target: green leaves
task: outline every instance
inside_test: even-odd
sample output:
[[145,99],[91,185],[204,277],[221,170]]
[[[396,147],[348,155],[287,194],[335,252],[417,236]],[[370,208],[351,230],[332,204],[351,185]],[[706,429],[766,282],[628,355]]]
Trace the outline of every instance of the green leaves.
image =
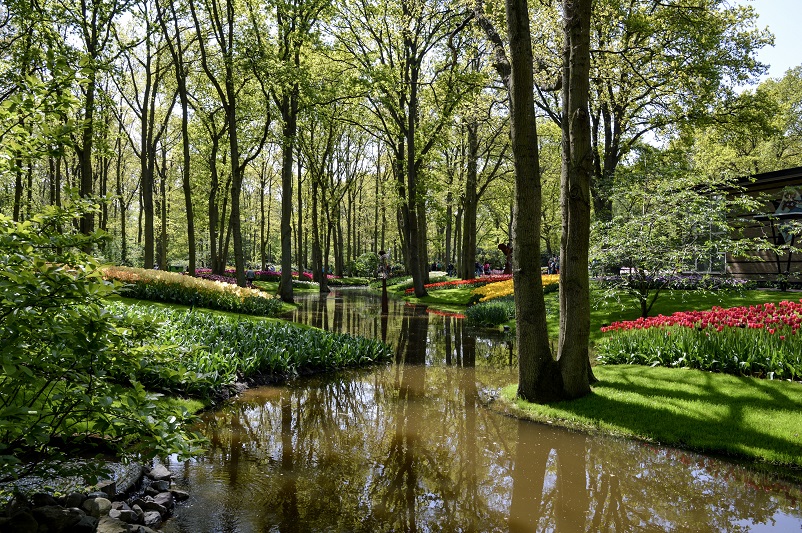
[[319,372],[389,360],[393,356],[390,348],[380,342],[286,324],[271,323],[255,320],[245,320],[195,311],[184,311],[141,306],[127,306],[118,302],[109,302],[110,309],[135,321],[151,320],[160,322],[160,328],[150,337],[148,345],[141,350],[148,353],[136,371],[136,379],[153,389],[189,394],[210,398],[241,377],[268,375],[276,380],[311,372]]
[[[0,479],[11,479],[39,473],[63,473],[74,467],[62,463],[62,455],[75,448],[86,449],[88,442],[99,441],[122,456],[145,458],[168,453],[187,453],[194,449],[199,438],[180,427],[189,417],[161,404],[137,382],[131,383],[129,375],[137,366],[136,357],[144,335],[153,329],[106,311],[101,302],[114,290],[98,273],[96,261],[77,250],[87,239],[96,243],[102,235],[87,237],[59,231],[60,227],[71,229],[73,218],[96,207],[90,203],[81,201],[67,209],[52,208],[24,223],[16,223],[0,215],[0,322],[0,442],[4,443],[0,459]],[[168,437],[160,433],[169,426],[174,432]]]

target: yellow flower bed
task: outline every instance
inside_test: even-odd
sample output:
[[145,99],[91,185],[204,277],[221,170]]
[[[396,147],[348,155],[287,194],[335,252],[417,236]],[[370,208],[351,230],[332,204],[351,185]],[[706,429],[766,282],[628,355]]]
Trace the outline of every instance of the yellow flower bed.
[[[483,302],[502,297],[514,294],[513,278],[505,281],[493,283],[474,289],[471,294],[480,296],[480,302]],[[542,283],[544,287],[559,282],[559,274],[542,275]]]
[[170,285],[177,285],[203,293],[228,293],[236,296],[241,300],[250,297],[273,298],[273,296],[257,289],[245,288],[232,284],[218,281],[214,281],[166,271],[116,266],[102,267],[103,277],[108,280],[115,280],[124,283],[158,283]]

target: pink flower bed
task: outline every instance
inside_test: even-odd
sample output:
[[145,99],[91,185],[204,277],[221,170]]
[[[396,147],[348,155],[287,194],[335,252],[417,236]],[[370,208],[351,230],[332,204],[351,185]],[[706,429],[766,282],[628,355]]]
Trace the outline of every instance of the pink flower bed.
[[[227,281],[231,283],[237,283],[235,278],[236,272],[232,269],[225,270],[225,276],[217,276],[211,274],[211,269],[196,269],[196,275],[201,278],[225,281],[229,279],[234,281]],[[281,276],[281,271],[255,270],[256,279],[267,280],[278,280]],[[308,281],[312,280],[311,274],[304,272],[303,277]],[[294,278],[298,278],[298,271],[294,271],[291,273]],[[327,279],[332,279],[336,276],[327,273]]]

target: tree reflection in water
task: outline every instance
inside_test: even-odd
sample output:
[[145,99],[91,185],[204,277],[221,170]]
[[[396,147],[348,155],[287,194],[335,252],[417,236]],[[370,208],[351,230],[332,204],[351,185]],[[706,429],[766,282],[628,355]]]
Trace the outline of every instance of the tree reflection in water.
[[202,459],[169,465],[178,473],[175,483],[191,492],[191,499],[164,528],[165,532],[350,531],[740,531],[755,523],[797,529],[802,523],[799,505],[800,489],[714,459],[628,441],[585,436],[498,415],[481,404],[481,390],[507,384],[513,377],[506,337],[479,336],[461,319],[428,314],[424,308],[393,304],[390,315],[382,318],[376,307],[340,305],[331,297],[314,302],[315,311],[298,311],[308,323],[331,329],[336,323],[345,328],[387,336],[396,351],[395,365],[301,380],[284,386],[255,389],[205,417],[202,430],[211,440],[211,449]]

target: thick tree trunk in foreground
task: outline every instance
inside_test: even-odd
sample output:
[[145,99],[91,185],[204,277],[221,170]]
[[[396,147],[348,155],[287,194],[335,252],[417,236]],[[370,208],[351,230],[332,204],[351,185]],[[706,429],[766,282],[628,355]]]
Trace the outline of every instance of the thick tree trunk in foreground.
[[550,351],[540,268],[540,225],[541,193],[537,137],[533,93],[532,53],[527,0],[506,0],[507,21],[510,44],[510,74],[509,81],[511,116],[511,137],[516,177],[513,247],[513,264],[517,325],[516,332],[519,362],[519,375],[518,396],[529,401],[541,403],[557,400],[561,397],[562,381],[558,366]]
[[590,54],[590,19],[593,0],[564,0],[564,22],[565,44],[563,62],[563,101],[561,201],[563,224],[561,244],[560,277],[560,325],[558,358],[563,381],[564,395],[569,398],[577,398],[590,393],[590,384],[593,378],[589,360],[589,340],[590,314],[588,260],[591,204],[590,187],[593,165],[588,107]]

